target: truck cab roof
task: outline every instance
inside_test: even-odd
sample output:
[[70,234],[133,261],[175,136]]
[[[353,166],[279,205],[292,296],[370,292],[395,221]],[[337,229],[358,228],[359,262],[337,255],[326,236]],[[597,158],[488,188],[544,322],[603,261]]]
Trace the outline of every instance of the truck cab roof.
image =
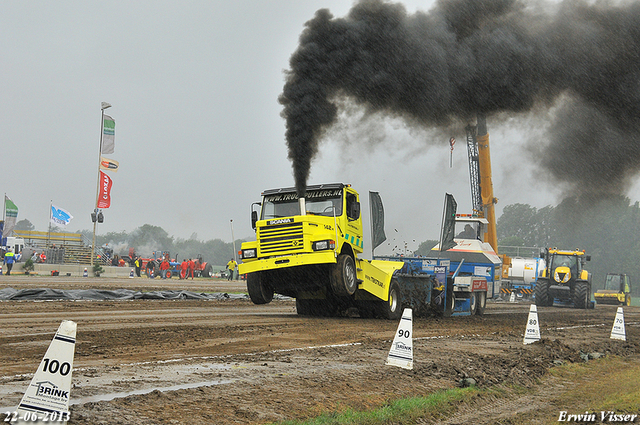
[[[330,184],[311,185],[306,187],[306,191],[320,190],[327,189],[325,190],[337,189],[341,189],[345,187],[350,187],[350,184],[336,183],[328,183]],[[269,189],[262,192],[262,195],[268,195],[286,193],[297,193],[297,189],[294,187],[288,187],[286,188]]]

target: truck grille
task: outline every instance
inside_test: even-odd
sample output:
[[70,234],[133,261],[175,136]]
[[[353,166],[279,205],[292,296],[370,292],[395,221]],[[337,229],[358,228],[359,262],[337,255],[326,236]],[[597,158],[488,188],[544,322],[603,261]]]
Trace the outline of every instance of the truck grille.
[[302,251],[304,247],[303,236],[303,226],[301,222],[296,223],[290,223],[264,227],[259,228],[258,239],[260,242],[260,255],[277,255],[283,253],[297,252]]

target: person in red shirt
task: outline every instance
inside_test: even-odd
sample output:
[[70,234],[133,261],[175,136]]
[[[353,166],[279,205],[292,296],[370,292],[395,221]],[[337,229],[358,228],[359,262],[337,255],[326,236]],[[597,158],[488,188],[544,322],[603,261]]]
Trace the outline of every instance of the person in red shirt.
[[180,277],[181,279],[185,279],[186,277],[188,267],[188,263],[185,258],[183,261],[181,264],[181,270]]
[[164,259],[160,265],[161,275],[162,275],[162,279],[166,279],[167,277],[167,272],[170,268],[170,265],[168,260]]
[[[191,259],[189,259],[188,264],[189,273],[191,277],[192,281],[194,277],[195,262]],[[187,276],[188,278],[188,275]]]

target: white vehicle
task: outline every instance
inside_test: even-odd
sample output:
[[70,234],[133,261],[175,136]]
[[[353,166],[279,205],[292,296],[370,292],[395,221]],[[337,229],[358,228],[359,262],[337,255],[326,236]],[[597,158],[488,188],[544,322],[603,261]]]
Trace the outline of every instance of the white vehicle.
[[8,237],[7,236],[5,244],[1,247],[5,252],[10,249],[11,250],[16,254],[18,254],[23,251],[25,244],[25,242],[23,238],[13,237]]

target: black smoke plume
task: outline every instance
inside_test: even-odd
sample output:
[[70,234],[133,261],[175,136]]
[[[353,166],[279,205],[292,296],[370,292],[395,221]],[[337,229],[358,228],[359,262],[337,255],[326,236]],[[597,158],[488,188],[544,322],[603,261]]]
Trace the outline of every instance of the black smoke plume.
[[326,9],[319,10],[306,24],[297,49],[292,55],[280,101],[286,121],[286,138],[297,190],[303,194],[311,164],[323,134],[337,119],[339,99],[347,98],[368,112],[403,118],[412,124],[433,128],[465,123],[477,113],[485,114],[489,123],[492,115],[555,110],[545,138],[539,142],[538,156],[542,172],[580,193],[621,193],[640,169],[640,2],[593,2],[570,0],[554,3],[508,0],[441,0],[427,13],[408,14],[403,5],[375,0],[364,0],[355,4],[345,18],[336,18]]

